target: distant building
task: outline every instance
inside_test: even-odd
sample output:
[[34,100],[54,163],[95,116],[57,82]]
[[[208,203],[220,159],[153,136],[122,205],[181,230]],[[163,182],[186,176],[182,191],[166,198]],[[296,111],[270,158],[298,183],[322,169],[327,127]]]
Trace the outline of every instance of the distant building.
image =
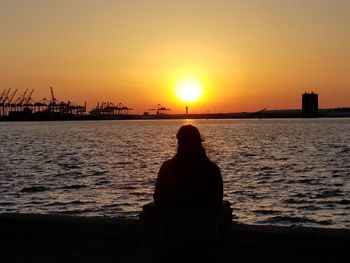
[[318,94],[312,92],[310,93],[306,93],[302,94],[302,113],[304,117],[317,117],[319,109],[318,108]]

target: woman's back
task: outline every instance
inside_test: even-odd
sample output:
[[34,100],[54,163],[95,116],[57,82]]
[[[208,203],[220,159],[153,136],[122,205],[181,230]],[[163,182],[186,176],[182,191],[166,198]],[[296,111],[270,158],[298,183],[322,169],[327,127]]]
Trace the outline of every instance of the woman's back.
[[154,195],[155,202],[161,207],[190,209],[207,207],[205,208],[218,209],[220,206],[223,198],[222,179],[220,171],[217,165],[208,160],[202,160],[195,162],[188,162],[184,161],[179,158],[174,157],[173,159],[164,162],[159,172]]
[[219,167],[208,159],[202,141],[200,134],[197,128],[191,125],[187,125],[181,127],[177,134],[178,144],[177,154],[171,159],[163,163],[158,174],[154,195],[155,204],[160,207],[163,212],[163,262],[206,262],[212,258],[216,235],[216,216],[218,211],[221,206],[223,198],[223,182]]

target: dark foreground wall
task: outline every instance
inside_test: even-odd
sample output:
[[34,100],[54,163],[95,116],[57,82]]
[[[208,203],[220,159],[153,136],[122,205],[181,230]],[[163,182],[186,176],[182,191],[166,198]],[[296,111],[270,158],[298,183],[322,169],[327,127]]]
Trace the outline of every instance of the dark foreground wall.
[[138,226],[137,220],[132,220],[101,218],[93,218],[69,216],[42,215],[32,214],[4,214],[0,216],[0,262],[135,262],[137,258],[137,248]]
[[[143,230],[146,226],[137,219],[91,218],[82,217],[26,214],[0,214],[0,262],[145,262],[151,259],[150,254],[157,253],[156,245],[151,243],[155,236],[144,238],[151,230]],[[226,228],[220,241],[220,249],[217,256],[218,262],[350,262],[350,230],[319,229],[313,228],[265,226],[257,226],[234,224],[229,224]],[[153,252],[147,252],[150,247]]]

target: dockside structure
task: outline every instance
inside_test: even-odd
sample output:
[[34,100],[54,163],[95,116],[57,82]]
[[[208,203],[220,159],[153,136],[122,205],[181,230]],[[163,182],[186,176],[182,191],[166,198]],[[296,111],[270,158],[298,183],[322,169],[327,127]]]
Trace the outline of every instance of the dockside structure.
[[122,103],[104,102],[98,102],[96,107],[92,110],[90,111],[90,115],[93,117],[113,116],[122,116],[129,115],[129,111],[130,111],[133,109],[123,105]]
[[302,113],[304,117],[317,117],[319,112],[318,103],[318,94],[317,94],[313,92],[309,93],[305,92],[306,93],[302,94]]
[[11,88],[3,90],[0,94],[0,118],[3,119],[15,120],[36,119],[48,119],[58,117],[72,117],[81,116],[86,113],[86,101],[84,106],[79,105],[75,104],[70,101],[66,102],[57,100],[54,94],[53,87],[50,87],[51,97],[50,101],[45,98],[41,100],[37,101],[32,98],[34,90],[33,88],[30,92],[28,88],[16,99],[14,99],[16,94],[18,90],[17,89],[11,93]]

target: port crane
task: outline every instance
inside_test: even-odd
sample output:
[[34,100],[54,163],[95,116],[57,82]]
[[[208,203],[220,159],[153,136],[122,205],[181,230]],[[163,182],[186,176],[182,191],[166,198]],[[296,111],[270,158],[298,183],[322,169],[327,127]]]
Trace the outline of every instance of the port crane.
[[66,110],[65,107],[64,102],[62,102],[59,104],[58,105],[57,100],[54,94],[54,90],[53,87],[50,87],[51,100],[49,101],[48,110],[50,112],[58,112],[62,114],[64,114]]
[[4,89],[0,96],[0,103],[1,103],[4,96],[6,92],[6,89]]
[[15,100],[13,104],[15,105],[13,106],[20,106],[20,102],[25,95],[27,91],[27,90],[23,93],[21,94],[23,95],[21,95]]
[[51,99],[50,104],[55,105],[56,105],[57,100],[56,99],[54,93],[53,87],[50,87]]
[[8,104],[10,105],[14,98],[18,90],[17,88],[10,96],[8,100]]
[[151,111],[156,111],[156,115],[165,115],[167,112],[168,111],[172,110],[167,108],[166,108],[160,104],[159,104],[155,107],[157,108],[148,109]]
[[26,106],[30,106],[28,105],[30,104],[32,99],[32,95],[34,91],[34,90],[33,88],[24,100]]
[[25,100],[27,92],[28,92],[28,88],[27,88],[24,93],[23,93],[19,99],[18,104],[21,106]]
[[18,90],[17,89],[12,93],[10,95],[11,88],[1,94],[0,103],[2,107],[2,111],[0,115],[5,115],[11,108],[11,103]]
[[5,114],[5,103],[4,103],[6,99],[7,95],[5,94],[8,94],[10,90],[11,89],[7,90],[5,89],[2,93],[0,97],[0,106],[2,106],[2,108],[0,108],[0,116],[4,116]]
[[119,102],[117,105],[117,103],[109,102],[98,102],[97,105],[91,112],[94,115],[100,116],[101,115],[107,115],[111,116],[122,115],[128,115],[130,110],[132,110],[133,109],[125,106],[123,106],[123,104]]
[[[75,104],[70,101],[66,102],[59,102],[56,98],[54,92],[53,87],[50,87],[51,96],[50,100],[45,98],[41,100],[37,101],[33,99],[33,94],[35,89],[26,89],[23,93],[18,96],[16,96],[18,93],[18,89],[14,90],[14,91],[10,88],[1,90],[0,95],[0,119],[8,117],[11,119],[20,119],[43,118],[55,118],[66,117],[79,116],[83,115],[86,111],[86,104],[82,106]],[[122,107],[122,110],[130,110],[126,107]]]
[[12,106],[16,109],[15,110],[19,111],[18,110],[23,106],[23,103],[25,99],[26,95],[28,91],[28,89],[26,89],[24,93],[17,98],[11,106],[12,109]]
[[15,104],[12,104],[12,102],[18,90],[17,88],[10,96],[6,105],[7,106],[7,110],[8,112],[12,110],[13,107],[15,107]]
[[8,98],[9,94],[11,90],[11,88],[9,88],[1,98],[0,103],[0,104],[4,104],[5,102]]

